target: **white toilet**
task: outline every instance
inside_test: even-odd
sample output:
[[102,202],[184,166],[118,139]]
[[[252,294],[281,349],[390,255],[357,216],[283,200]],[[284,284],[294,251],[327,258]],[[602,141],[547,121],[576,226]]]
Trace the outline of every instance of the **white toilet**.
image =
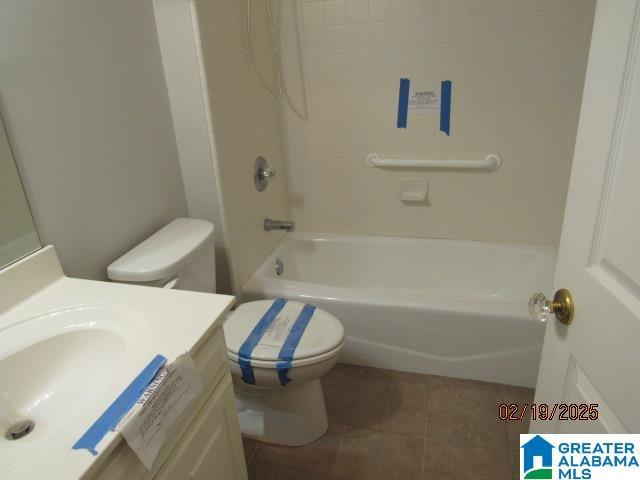
[[[335,365],[343,348],[345,335],[343,326],[333,315],[312,306],[282,299],[249,302],[241,305],[225,320],[224,331],[242,432],[245,436],[274,444],[297,446],[309,443],[322,436],[328,428],[328,424],[320,378]],[[182,218],[173,221],[108,266],[108,276],[112,281],[213,293],[215,289],[215,248],[212,224],[202,220]]]

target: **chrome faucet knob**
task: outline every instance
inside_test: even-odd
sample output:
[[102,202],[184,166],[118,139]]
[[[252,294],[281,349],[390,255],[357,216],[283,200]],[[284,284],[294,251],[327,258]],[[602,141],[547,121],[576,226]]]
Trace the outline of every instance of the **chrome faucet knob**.
[[276,170],[272,168],[265,168],[260,171],[260,176],[263,178],[267,179],[276,177]]
[[269,180],[275,178],[276,174],[276,169],[270,168],[265,158],[260,155],[256,160],[254,166],[254,181],[257,191],[264,191],[267,187]]

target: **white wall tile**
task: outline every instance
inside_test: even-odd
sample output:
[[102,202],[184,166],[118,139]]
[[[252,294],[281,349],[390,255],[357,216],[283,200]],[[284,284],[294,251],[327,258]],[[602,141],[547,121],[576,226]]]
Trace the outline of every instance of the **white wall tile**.
[[[285,81],[295,83],[296,72],[303,71],[304,96],[296,92],[296,101],[309,104],[309,118],[299,118],[285,101],[281,103],[290,189],[290,206],[300,229],[309,230],[556,244],[559,235],[584,72],[584,64],[595,0],[292,0],[305,15],[295,20],[300,35],[280,34],[282,52],[302,51],[302,66],[295,55],[287,55]],[[441,80],[453,81],[452,130],[449,138],[440,132],[438,115],[409,115],[408,129],[396,129],[398,84],[401,77],[411,78],[412,85],[438,88]],[[366,167],[364,156],[372,150],[388,157],[474,158],[495,152],[503,156],[503,166],[495,172],[391,171]],[[432,182],[429,203],[416,206],[403,205],[392,192],[399,173],[404,178],[424,178]],[[304,45],[289,45],[299,37],[307,40]],[[324,26],[323,35],[313,30]]]
[[325,71],[330,73],[333,72],[339,72],[337,73],[345,72],[348,68],[348,61],[347,54],[346,50],[327,50],[325,53]]
[[324,17],[324,4],[321,0],[316,2],[304,3],[302,8],[303,12],[303,20],[304,26],[323,25],[325,20]]
[[342,25],[346,23],[346,11],[345,0],[330,0],[326,1],[324,7],[325,25]]
[[347,56],[348,70],[351,72],[359,72],[368,71],[369,67],[369,49],[351,49],[347,51]]
[[354,23],[367,23],[369,20],[369,4],[368,0],[347,0],[346,8],[347,14],[347,22],[351,24]]
[[[203,77],[211,114],[210,130],[212,145],[215,155],[218,183],[222,194],[225,229],[225,239],[230,255],[236,292],[263,261],[282,236],[279,232],[265,232],[261,225],[265,217],[286,218],[290,215],[285,168],[285,151],[290,160],[298,154],[304,155],[306,145],[301,139],[318,131],[326,131],[327,135],[335,134],[320,121],[311,127],[304,122],[287,122],[285,132],[280,121],[280,104],[263,87],[252,70],[246,48],[246,2],[223,0],[197,0],[193,3],[201,36],[200,56],[205,71]],[[287,33],[280,36],[282,42],[291,42],[282,58],[290,93],[295,90],[296,81],[303,83],[293,74],[300,73],[300,57],[306,70],[305,77],[316,88],[321,89],[324,79],[314,75],[326,72],[326,46],[324,42],[324,2],[311,2],[302,4],[284,4],[280,18]],[[265,3],[255,2],[253,39],[257,63],[266,80],[274,78],[272,55],[269,32],[264,23],[255,21],[266,16]],[[279,173],[278,179],[263,192],[256,191],[249,172],[257,155],[263,155]],[[288,162],[294,181],[299,176],[308,174],[305,162]]]
[[415,37],[415,21],[399,20],[392,22],[392,45],[397,46],[401,46],[410,47],[413,45]]
[[416,18],[420,19],[429,18],[438,18],[440,14],[440,0],[418,0],[416,6]]
[[369,29],[367,24],[351,24],[347,26],[347,43],[349,48],[365,48],[369,46]]
[[343,23],[342,25],[329,25],[325,27],[325,45],[327,50],[344,49],[347,47],[347,32],[346,27]]
[[439,21],[436,19],[420,19],[416,21],[415,36],[415,43],[419,45],[422,44],[430,44],[438,42],[439,36]]
[[385,22],[377,22],[369,24],[369,33],[370,43],[371,47],[379,47],[389,45],[391,45],[393,37],[392,34],[392,25],[390,21]]
[[[308,51],[313,50],[325,50],[325,29],[323,26],[307,27],[301,31],[302,42],[303,42],[302,50]],[[290,40],[296,41],[295,37]]]
[[415,19],[416,11],[416,0],[392,0],[392,19],[397,20],[404,20]]
[[369,0],[369,22],[376,22],[387,21],[391,20],[391,0]]

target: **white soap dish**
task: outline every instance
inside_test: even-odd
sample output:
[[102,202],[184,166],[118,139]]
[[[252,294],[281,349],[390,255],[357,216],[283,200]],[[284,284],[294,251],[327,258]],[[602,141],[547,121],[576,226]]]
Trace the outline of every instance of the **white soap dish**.
[[428,190],[428,181],[425,179],[397,179],[397,196],[400,201],[409,203],[422,202],[426,201]]

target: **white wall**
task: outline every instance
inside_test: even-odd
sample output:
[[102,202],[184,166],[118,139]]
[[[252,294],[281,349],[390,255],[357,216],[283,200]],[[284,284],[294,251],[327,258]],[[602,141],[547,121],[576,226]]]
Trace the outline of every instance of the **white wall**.
[[73,276],[98,279],[104,278],[106,265],[175,217],[186,216],[187,210],[155,26],[152,2],[142,0],[4,0],[0,6],[0,93],[4,116],[42,241],[56,246],[66,273]]
[[202,75],[200,62],[196,46],[199,42],[198,27],[193,15],[191,0],[153,0],[154,8],[165,77],[167,84],[174,127],[189,213],[191,217],[207,220],[215,225],[216,261],[216,290],[220,293],[231,293],[231,277],[222,219],[222,209],[216,180],[218,176],[215,169],[215,145],[210,134],[211,117],[208,107],[208,95],[203,87],[206,82]]
[[[291,208],[300,230],[470,239],[554,244],[558,241],[571,159],[595,0],[284,0],[280,17],[283,71],[292,102],[282,102]],[[439,132],[439,116],[409,116],[407,130],[395,128],[399,78],[409,77],[413,85],[437,88],[442,80],[453,81],[452,129],[450,138]],[[503,156],[503,167],[492,173],[384,171],[365,166],[365,154],[375,151],[385,157],[440,158],[482,158],[490,152]],[[395,198],[396,180],[400,178],[427,178],[431,184],[428,203],[407,206]]]
[[[215,160],[218,186],[223,205],[223,222],[225,226],[225,242],[230,255],[233,287],[236,291],[245,283],[283,236],[282,232],[265,232],[262,225],[265,218],[288,219],[290,214],[287,204],[287,187],[283,156],[282,135],[279,112],[279,102],[264,89],[252,69],[247,52],[245,32],[246,18],[246,0],[194,0],[194,14],[199,32],[198,54],[202,65],[205,91],[211,116],[210,133],[215,150]],[[270,44],[264,30],[264,2],[254,2],[257,25],[254,42],[258,59],[266,79],[273,81],[273,63],[263,62],[269,58]],[[256,190],[253,179],[254,161],[262,154],[277,171],[277,177],[263,193]]]

